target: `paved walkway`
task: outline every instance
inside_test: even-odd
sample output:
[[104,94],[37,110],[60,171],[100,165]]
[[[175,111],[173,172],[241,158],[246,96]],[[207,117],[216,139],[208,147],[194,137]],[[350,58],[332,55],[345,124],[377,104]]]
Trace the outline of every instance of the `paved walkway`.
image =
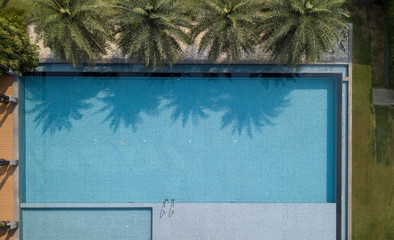
[[[0,166],[0,221],[14,221],[14,181],[13,177],[15,166]],[[13,111],[15,107],[13,104],[8,104],[0,103],[0,158],[9,159],[13,159],[14,150],[13,141]],[[13,95],[13,81],[12,77],[8,76],[0,77],[0,93],[7,95]],[[15,230],[0,230],[0,240],[12,240],[15,233]]]
[[383,88],[376,88],[374,89],[373,90],[373,103],[376,105],[394,105],[394,90]]

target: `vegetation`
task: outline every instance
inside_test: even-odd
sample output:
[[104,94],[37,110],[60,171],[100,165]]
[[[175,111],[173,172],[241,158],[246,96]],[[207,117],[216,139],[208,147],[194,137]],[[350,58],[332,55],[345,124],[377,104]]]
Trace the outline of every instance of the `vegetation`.
[[117,23],[119,27],[118,31],[120,34],[117,42],[124,54],[128,54],[128,57],[138,62],[143,63],[148,67],[155,67],[165,63],[174,64],[183,54],[181,44],[190,44],[190,38],[186,31],[191,28],[189,19],[179,13],[180,6],[178,1],[168,0],[119,0],[116,5],[120,12]]
[[[353,64],[353,120],[353,176],[352,180],[353,196],[352,206],[353,232],[353,239],[359,239],[364,240],[375,239],[379,240],[394,239],[394,222],[392,221],[394,214],[394,210],[392,207],[394,196],[394,169],[391,161],[394,157],[393,149],[394,133],[392,126],[394,125],[394,110],[391,106],[391,113],[387,111],[390,107],[375,107],[375,115],[371,111],[371,70],[370,66]],[[384,144],[376,148],[378,144]]]
[[394,199],[394,167],[393,163],[394,155],[394,107],[382,106],[374,106],[371,102],[372,98],[371,93],[372,87],[383,87],[382,79],[383,75],[383,22],[381,17],[383,11],[379,5],[365,7],[356,7],[352,8],[353,36],[353,62],[358,64],[353,65],[353,148],[353,176],[352,180],[353,194],[352,208],[353,230],[353,238],[362,240],[377,239],[394,239],[394,210],[392,206]]
[[385,1],[385,11],[386,21],[388,33],[389,41],[390,61],[389,65],[390,69],[389,68],[390,73],[389,80],[389,85],[393,90],[394,88],[394,0],[389,0]]
[[25,22],[23,17],[24,15],[24,10],[15,8],[10,8],[6,10],[8,11],[0,10],[0,64],[6,67],[12,68],[14,71],[19,72],[28,71],[37,66],[38,64],[38,47],[34,45],[30,44],[30,41],[27,35]]
[[[106,43],[114,37],[120,49],[133,61],[153,68],[159,65],[176,63],[183,55],[182,49],[194,39],[199,48],[200,53],[207,51],[209,61],[226,60],[230,62],[253,52],[255,48],[263,46],[266,52],[272,53],[272,58],[280,63],[297,64],[319,60],[320,55],[331,47],[333,41],[338,40],[339,29],[346,28],[346,15],[343,9],[344,0],[285,0],[281,1],[271,0],[171,0],[100,0],[40,0],[34,1],[16,0],[9,3],[21,3],[35,6],[32,11],[34,16],[32,22],[36,24],[39,37],[43,39],[45,46],[50,47],[56,56],[75,65],[85,62],[93,63],[106,51]],[[2,0],[5,5],[10,1]],[[111,17],[113,21],[107,21]]]
[[372,83],[372,87],[384,87],[384,23],[384,19],[382,7],[383,6],[377,5],[366,7],[353,7],[352,11],[353,35],[353,63],[371,66]]
[[263,35],[262,40],[264,48],[269,51],[272,51],[274,59],[280,63],[293,64],[297,64],[303,62],[313,62],[319,59],[322,53],[328,51],[333,45],[333,41],[340,40],[339,30],[347,28],[346,22],[347,16],[342,8],[346,0],[317,0],[313,1],[307,0],[296,0],[270,1],[267,2],[267,11],[264,12],[261,28]]
[[108,24],[108,16],[103,6],[100,6],[98,0],[34,0],[35,7],[32,18],[32,22],[36,25],[36,31],[39,37],[44,40],[44,45],[52,49],[55,55],[61,59],[70,63],[74,66],[78,65],[83,61],[90,63],[94,63],[101,55],[106,53],[107,40],[111,39],[111,28]]
[[240,59],[243,54],[253,53],[259,37],[257,30],[257,21],[260,14],[261,7],[261,3],[252,1],[234,0],[220,0],[216,1],[204,0],[198,7],[198,12],[197,23],[193,30],[194,39],[202,33],[201,39],[198,40],[200,53],[208,49],[208,60],[212,61],[216,61],[222,53],[226,53],[228,61]]
[[[378,126],[375,131],[376,139],[376,158],[378,163],[388,167],[392,167],[394,162],[394,107],[386,106],[374,106],[374,112],[376,116],[376,125]],[[394,214],[394,212],[391,213]]]
[[10,7],[11,8],[19,8],[24,10],[28,13],[32,8],[33,4],[33,1],[29,0],[0,0],[0,8]]

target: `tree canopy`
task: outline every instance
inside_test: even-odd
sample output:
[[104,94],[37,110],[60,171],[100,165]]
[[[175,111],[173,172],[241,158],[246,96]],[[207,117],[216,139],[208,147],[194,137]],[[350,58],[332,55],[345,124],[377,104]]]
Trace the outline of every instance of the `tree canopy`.
[[31,20],[36,26],[36,30],[38,37],[44,39],[44,45],[52,49],[55,55],[61,59],[70,63],[77,67],[84,60],[89,63],[93,63],[99,59],[102,54],[106,54],[107,41],[111,40],[112,34],[111,35],[112,27],[108,23],[109,17],[104,8],[98,0],[34,0],[35,9]]
[[206,0],[198,5],[198,12],[197,23],[193,30],[193,37],[196,38],[201,34],[201,39],[196,40],[199,44],[199,53],[208,50],[208,59],[211,61],[216,61],[222,53],[226,53],[228,61],[241,59],[242,55],[252,53],[257,43],[258,35],[256,29],[257,25],[257,21],[261,7],[261,3],[249,0],[218,0],[216,1]]
[[38,65],[38,46],[31,44],[28,35],[27,35],[25,22],[23,16],[25,11],[18,9],[14,8],[10,8],[6,11],[0,10],[0,64],[17,72],[29,71],[30,70]]
[[340,40],[340,30],[347,28],[344,5],[345,0],[195,0],[105,0],[103,4],[100,0],[35,0],[35,8],[32,20],[36,25],[37,35],[44,40],[44,44],[52,49],[55,56],[76,66],[83,62],[94,63],[105,53],[109,42],[113,40],[131,62],[143,64],[150,69],[167,64],[172,65],[182,58],[184,47],[193,44],[198,46],[198,53],[207,53],[208,61],[213,62],[226,60],[231,61],[241,59],[251,53],[257,48],[263,49],[266,57],[268,52],[276,62],[282,64],[297,64],[318,61],[322,55],[332,47],[334,42]]
[[348,17],[345,13],[343,7],[345,0],[266,0],[266,10],[263,15],[260,25],[262,36],[262,43],[265,50],[271,52],[274,59],[278,62],[284,64],[298,64],[304,62],[312,62],[320,59],[321,55],[333,46],[333,42],[340,39],[339,30],[348,28],[346,21]]
[[171,0],[120,0],[116,3],[120,13],[117,19],[118,30],[119,34],[118,43],[123,53],[131,59],[141,63],[144,63],[146,67],[154,67],[167,63],[171,65],[177,61],[181,57],[183,52],[181,44],[190,44],[190,38],[187,32],[190,27],[190,20],[181,14],[179,2]]

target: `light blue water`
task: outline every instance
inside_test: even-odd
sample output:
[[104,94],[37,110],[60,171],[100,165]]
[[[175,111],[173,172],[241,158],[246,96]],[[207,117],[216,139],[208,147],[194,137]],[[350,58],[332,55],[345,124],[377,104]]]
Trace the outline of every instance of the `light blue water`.
[[334,79],[258,79],[238,78],[226,79],[172,78],[50,78],[25,77],[23,81],[25,86],[24,118],[23,177],[24,175],[22,201],[29,203],[40,202],[161,202],[166,198],[173,198],[181,202],[335,202],[335,176],[336,88]]
[[58,240],[86,240],[90,239],[99,240],[106,240],[110,239],[123,240],[152,240],[151,228],[152,230],[152,210],[143,208],[137,209],[92,209],[22,209],[22,216],[23,223],[22,234],[24,240],[41,240],[45,239]]

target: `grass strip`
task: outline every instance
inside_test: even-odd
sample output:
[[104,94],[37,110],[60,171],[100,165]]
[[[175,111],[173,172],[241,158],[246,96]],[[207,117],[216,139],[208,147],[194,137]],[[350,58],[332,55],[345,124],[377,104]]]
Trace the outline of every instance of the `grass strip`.
[[[371,102],[371,68],[367,65],[359,65],[355,64],[353,67],[353,175],[352,179],[353,185],[353,200],[352,204],[353,226],[353,239],[364,239],[368,240],[373,239],[379,240],[394,239],[394,168],[390,161],[383,160],[377,157],[375,149],[382,150],[380,146],[377,149],[375,142],[380,144],[384,141],[388,141],[386,145],[387,149],[391,149],[394,147],[389,145],[393,140],[394,134],[382,134],[382,132],[392,127],[394,122],[391,113],[389,118],[386,109],[381,109],[377,106],[376,117],[378,126],[375,139],[375,121],[374,108]],[[386,150],[385,156],[390,157],[386,154],[392,154],[392,150]]]

